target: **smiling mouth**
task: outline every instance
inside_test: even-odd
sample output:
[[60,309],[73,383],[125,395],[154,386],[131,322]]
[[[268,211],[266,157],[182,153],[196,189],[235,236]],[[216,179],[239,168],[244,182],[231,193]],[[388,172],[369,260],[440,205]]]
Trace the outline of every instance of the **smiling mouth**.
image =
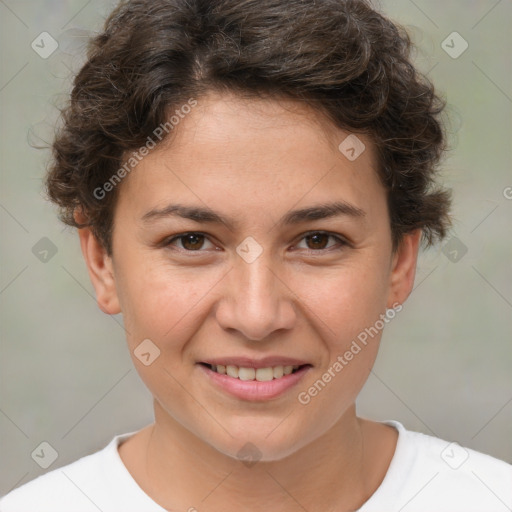
[[303,368],[311,366],[310,364],[298,365],[293,366],[289,365],[285,366],[281,365],[261,368],[241,367],[233,365],[215,365],[207,363],[199,363],[214,372],[223,375],[236,379],[244,381],[260,381],[260,382],[276,380],[288,375],[295,373]]

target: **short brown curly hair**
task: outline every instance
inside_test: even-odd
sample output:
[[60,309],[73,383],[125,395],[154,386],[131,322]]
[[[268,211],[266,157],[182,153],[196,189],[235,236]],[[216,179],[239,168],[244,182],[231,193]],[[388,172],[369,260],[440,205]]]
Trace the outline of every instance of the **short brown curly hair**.
[[[447,144],[441,117],[446,102],[435,93],[432,83],[414,67],[411,61],[411,41],[406,31],[375,10],[368,0],[159,0],[122,1],[105,22],[104,31],[90,40],[86,62],[76,76],[69,103],[61,113],[62,124],[53,141],[51,161],[46,178],[46,188],[49,198],[60,206],[60,217],[65,223],[77,227],[89,226],[110,255],[112,247],[112,222],[119,186],[99,199],[94,192],[108,181],[123,164],[128,152],[141,147],[158,126],[166,123],[173,111],[192,97],[198,98],[210,91],[233,92],[246,96],[295,99],[306,103],[343,129],[368,135],[377,148],[379,176],[387,191],[393,246],[395,251],[404,234],[418,228],[423,228],[423,242],[427,247],[444,238],[451,223],[450,215],[451,191],[436,184],[437,166]],[[73,214],[78,208],[85,215],[86,223],[79,224]]]

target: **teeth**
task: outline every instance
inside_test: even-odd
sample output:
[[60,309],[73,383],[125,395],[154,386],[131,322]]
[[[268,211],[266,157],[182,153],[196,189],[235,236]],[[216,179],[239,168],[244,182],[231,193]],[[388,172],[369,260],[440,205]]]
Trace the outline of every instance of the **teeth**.
[[253,368],[248,368],[240,367],[238,370],[238,378],[241,380],[254,380],[256,373],[255,369]]
[[226,374],[231,377],[246,381],[250,380],[265,381],[269,381],[273,379],[277,379],[290,374],[299,368],[299,365],[291,366],[292,365],[260,368],[239,367],[232,365],[211,365],[211,369],[220,374]]
[[268,367],[266,368],[258,368],[255,373],[255,377],[257,381],[269,381],[273,379],[273,369],[272,367]]
[[238,367],[230,365],[226,366],[226,371],[227,375],[231,377],[238,378],[239,372],[239,371]]
[[283,366],[277,366],[273,368],[273,377],[275,378],[279,378],[283,376],[284,375]]

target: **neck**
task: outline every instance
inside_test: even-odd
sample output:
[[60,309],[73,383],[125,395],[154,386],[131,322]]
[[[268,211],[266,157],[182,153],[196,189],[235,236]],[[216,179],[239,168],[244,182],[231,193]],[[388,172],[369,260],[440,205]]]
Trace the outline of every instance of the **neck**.
[[194,435],[171,417],[155,402],[155,423],[148,431],[145,452],[144,489],[161,506],[176,510],[204,511],[221,509],[226,512],[248,509],[255,512],[272,510],[282,512],[302,510],[335,510],[339,512],[357,509],[367,500],[379,485],[388,467],[392,452],[384,465],[380,462],[375,465],[375,437],[368,421],[357,418],[354,405],[350,407],[334,426],[320,437],[283,459],[275,461],[261,461],[247,465],[220,452]]

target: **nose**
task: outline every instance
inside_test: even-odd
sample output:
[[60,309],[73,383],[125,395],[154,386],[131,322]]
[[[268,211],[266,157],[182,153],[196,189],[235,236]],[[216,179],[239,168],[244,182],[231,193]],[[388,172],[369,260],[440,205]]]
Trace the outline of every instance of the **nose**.
[[296,309],[294,305],[295,295],[285,281],[284,275],[280,275],[277,267],[271,268],[269,260],[262,255],[257,259],[249,264],[241,258],[235,263],[235,267],[228,274],[224,283],[224,290],[216,311],[216,319],[225,330],[236,330],[246,339],[256,341],[267,339],[275,331],[292,329],[296,322]]

